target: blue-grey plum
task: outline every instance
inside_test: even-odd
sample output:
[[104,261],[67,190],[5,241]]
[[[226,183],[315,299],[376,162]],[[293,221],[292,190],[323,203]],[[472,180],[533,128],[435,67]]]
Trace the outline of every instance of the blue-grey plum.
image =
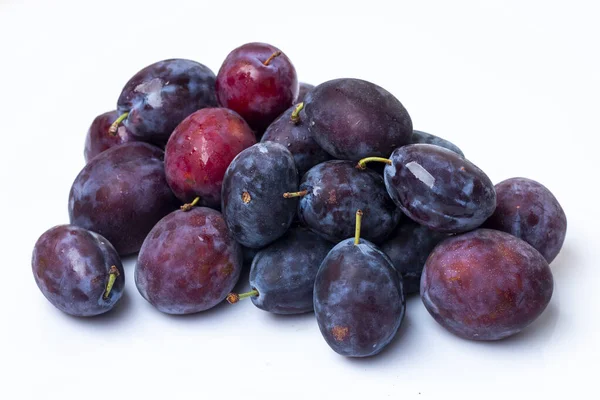
[[164,147],[176,126],[189,115],[202,108],[218,106],[215,88],[216,77],[214,73],[204,65],[187,59],[168,59],[151,64],[138,72],[126,83],[118,100],[117,107],[119,114],[129,113],[122,123],[133,135],[141,139]]
[[290,108],[274,121],[267,129],[262,137],[261,142],[269,141],[279,143],[288,149],[292,153],[300,178],[307,171],[314,166],[320,163],[331,159],[331,156],[326,152],[316,143],[308,129],[305,116],[302,110],[302,104]]
[[405,218],[391,235],[381,246],[381,250],[389,257],[397,271],[402,275],[405,294],[419,293],[421,274],[427,258],[436,245],[441,241],[449,236],[447,234],[430,230],[425,226],[418,224],[411,220]]
[[[334,245],[304,227],[293,227],[285,235],[256,254],[250,272],[251,298],[254,305],[260,309],[277,314],[299,314],[313,311],[313,291],[316,276],[321,263]],[[230,302],[236,302],[240,297],[233,293]]]
[[560,251],[565,239],[567,227],[567,221],[565,213],[555,196],[543,185],[535,181],[525,178],[511,178],[500,183],[495,186],[497,197],[497,205],[493,215],[485,222],[485,227],[499,230],[509,233],[526,241],[540,252],[550,264]]
[[377,173],[371,170],[361,170],[356,167],[356,163],[349,161],[333,160],[319,164],[308,171],[302,179],[299,189],[301,193],[307,192],[300,199],[298,206],[298,215],[301,223],[305,225],[325,238],[336,243],[354,235],[354,215],[357,209],[361,209],[364,214],[362,225],[362,236],[369,241],[380,243],[395,229],[402,214],[387,194],[383,178]]
[[388,157],[395,148],[410,143],[412,132],[412,121],[404,106],[390,93],[373,83],[357,79],[344,78],[332,80],[319,85],[309,92],[304,102],[308,126],[314,138],[321,147],[335,158],[340,159],[357,161],[365,157],[377,156]]
[[283,146],[277,143],[266,142],[256,144],[240,152],[232,161],[225,173],[222,186],[222,211],[227,224],[235,239],[244,246],[254,248],[261,248],[281,237],[291,225],[296,212],[297,199],[285,199],[282,194],[296,191],[298,186],[298,176],[292,154]]
[[357,357],[372,356],[382,351],[395,336],[403,320],[405,309],[405,299],[400,275],[395,270],[388,257],[373,244],[363,239],[356,245],[353,239],[347,239],[335,246],[323,261],[316,278],[314,292],[314,308],[319,328],[328,345],[336,352],[344,356]]
[[112,309],[120,299],[123,293],[125,278],[123,267],[117,252],[110,242],[100,235],[82,228],[70,225],[60,225],[52,228],[45,232],[37,241],[33,250],[32,267],[35,280],[42,293],[56,308],[70,315],[84,317],[102,314]]
[[459,147],[447,140],[426,132],[415,130],[413,130],[412,138],[411,143],[416,144],[420,143],[423,144],[430,144],[439,146],[450,150],[458,154],[464,158],[464,154]]
[[296,101],[298,103],[303,102],[309,92],[314,89],[315,86],[307,83],[301,82],[300,81],[299,88],[299,92],[298,97]]
[[96,232],[107,238],[115,247],[120,255],[132,254],[138,251],[147,234],[158,221],[167,214],[177,208],[178,202],[168,186],[165,175],[163,162],[164,152],[159,148],[149,144],[140,142],[130,142],[113,147],[99,154],[86,165],[76,178],[71,188],[68,207],[71,224]]
[[413,144],[396,149],[391,155],[389,163],[384,170],[385,185],[390,196],[399,208],[411,219],[434,230],[449,233],[457,233],[472,230],[484,223],[486,219],[492,215],[496,205],[496,196],[494,186],[486,174],[474,164],[448,149],[429,144]]
[[222,302],[238,281],[243,263],[241,246],[233,239],[220,212],[204,207],[198,207],[187,211],[177,210],[163,218],[148,235],[139,253],[135,271],[135,280],[137,288],[144,298],[160,311],[170,314],[188,314],[200,312],[211,308]]
[[500,231],[485,229],[479,229],[474,231],[449,238],[438,244],[427,260],[421,279],[421,298],[426,308],[436,321],[451,332],[463,338],[475,340],[496,340],[508,337],[522,331],[542,313],[550,301],[553,291],[553,278],[548,264],[542,255],[525,241]]

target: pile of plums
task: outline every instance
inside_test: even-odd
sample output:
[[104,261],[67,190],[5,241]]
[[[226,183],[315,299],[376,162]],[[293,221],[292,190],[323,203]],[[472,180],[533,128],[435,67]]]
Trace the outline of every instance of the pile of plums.
[[[468,340],[497,340],[520,332],[542,313],[552,297],[553,279],[549,264],[561,250],[566,234],[566,216],[553,194],[538,182],[523,178],[509,179],[494,185],[485,173],[466,158],[457,146],[436,136],[415,130],[406,108],[388,90],[364,80],[345,78],[328,81],[315,87],[298,82],[295,67],[282,51],[266,43],[248,43],[230,52],[217,75],[200,63],[182,59],[163,60],[141,70],[126,83],[114,110],[100,115],[92,122],[85,141],[85,166],[74,180],[68,200],[70,223],[49,229],[35,244],[32,263],[35,280],[45,297],[60,310],[75,316],[94,316],[111,310],[123,295],[125,274],[120,257],[138,253],[134,279],[141,296],[161,312],[171,314],[199,313],[223,302],[249,298],[258,309],[277,314],[314,313],[323,337],[333,350],[348,357],[363,357],[377,354],[394,338],[404,318],[407,295],[419,293],[428,312],[449,331]],[[231,293],[244,267],[250,265],[250,292]]]

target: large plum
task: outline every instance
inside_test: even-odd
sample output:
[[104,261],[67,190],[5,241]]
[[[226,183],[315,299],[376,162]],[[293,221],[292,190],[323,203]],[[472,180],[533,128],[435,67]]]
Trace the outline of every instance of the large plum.
[[195,313],[209,309],[222,302],[238,281],[243,263],[241,246],[231,237],[221,213],[210,208],[200,207],[187,211],[177,210],[163,218],[148,235],[140,251],[135,270],[135,280],[137,288],[144,298],[159,310],[169,314],[186,314]]
[[412,121],[404,106],[390,93],[375,84],[362,80],[345,78],[332,80],[319,85],[310,92],[304,100],[308,126],[314,138],[321,147],[335,158],[340,159],[357,161],[365,157],[375,156],[388,157],[395,148],[410,143],[412,132]]
[[348,161],[333,160],[319,164],[308,171],[302,179],[299,189],[302,196],[298,204],[298,215],[301,222],[325,238],[336,243],[354,235],[354,215],[357,209],[361,209],[364,214],[362,225],[362,236],[369,241],[380,243],[394,230],[401,216],[401,212],[395,205],[388,195],[381,175],[371,170],[361,170],[356,168],[354,162]]
[[190,114],[204,107],[217,107],[217,101],[215,87],[215,74],[205,65],[187,59],[168,59],[150,65],[139,71],[126,83],[118,100],[117,109],[122,116],[122,124],[135,136],[143,140],[164,146],[177,125]]
[[494,186],[486,174],[474,164],[448,149],[429,144],[413,144],[396,149],[392,154],[384,171],[385,185],[390,196],[399,208],[411,219],[434,230],[449,233],[465,232],[479,227],[494,211],[496,204],[496,196]]
[[71,188],[68,207],[71,224],[96,232],[107,238],[115,247],[121,256],[137,252],[148,233],[159,220],[177,207],[177,200],[171,191],[166,181],[163,163],[164,151],[147,143],[131,142],[110,148],[97,156],[85,166],[76,178]]
[[244,246],[254,248],[261,248],[281,237],[291,225],[296,212],[297,199],[285,199],[282,194],[297,190],[298,175],[292,154],[281,144],[270,142],[256,144],[239,153],[232,161],[225,174],[222,187],[222,211],[228,226],[236,240]]
[[32,268],[35,280],[39,288],[50,303],[63,312],[75,316],[93,316],[105,313],[113,308],[122,296],[125,278],[122,263],[114,247],[102,236],[82,228],[69,225],[62,225],[51,228],[42,235],[35,244],[32,260]]
[[427,260],[421,280],[421,295],[424,305],[437,322],[453,333],[463,338],[475,340],[498,340],[515,334],[523,330],[542,313],[550,301],[553,290],[553,277],[547,262],[541,254],[526,242],[504,232],[486,229],[481,229],[447,239],[436,247]]
[[540,252],[550,264],[560,251],[565,239],[567,227],[567,221],[565,213],[555,196],[543,185],[535,181],[524,178],[512,178],[499,183],[495,186],[497,197],[497,205],[493,215],[485,222],[485,227],[499,230],[509,233],[526,241]]

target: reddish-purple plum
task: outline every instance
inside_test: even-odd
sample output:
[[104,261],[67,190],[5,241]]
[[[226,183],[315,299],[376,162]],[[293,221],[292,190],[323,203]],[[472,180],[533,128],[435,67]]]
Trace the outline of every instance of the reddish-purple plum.
[[[413,220],[434,230],[449,233],[457,233],[472,230],[484,223],[486,219],[492,215],[496,205],[496,198],[494,186],[486,174],[474,164],[451,151],[439,146],[428,144],[414,144],[398,148],[392,154],[384,170],[385,185],[391,198],[402,211]],[[364,165],[362,160],[358,165]]]
[[120,299],[123,292],[125,280],[123,266],[115,248],[105,238],[98,234],[79,227],[68,225],[61,225],[51,228],[42,235],[35,244],[32,260],[32,268],[35,280],[42,293],[56,308],[70,315],[84,317],[102,314],[112,309]]
[[409,219],[405,218],[385,242],[381,245],[381,249],[390,259],[395,269],[402,275],[405,294],[419,293],[420,285],[421,274],[428,256],[439,242],[448,237],[448,234],[434,231]]
[[303,105],[299,104],[290,108],[274,121],[267,129],[262,137],[261,142],[269,141],[281,144],[289,150],[292,154],[300,177],[307,171],[314,166],[330,159],[332,157],[320,147],[313,138],[306,123],[306,117],[302,110]]
[[297,199],[284,199],[283,193],[297,191],[298,177],[292,154],[284,147],[278,143],[266,142],[256,144],[244,150],[235,157],[226,171],[222,187],[222,211],[227,224],[235,239],[244,246],[254,248],[261,248],[283,236],[291,225],[296,212]]
[[147,143],[131,142],[110,148],[97,156],[85,166],[76,178],[71,188],[68,207],[71,224],[99,233],[110,241],[121,255],[131,254],[138,251],[148,233],[159,220],[177,207],[178,203],[166,181],[163,162],[164,152],[160,149]]
[[200,207],[187,211],[177,210],[163,218],[148,235],[139,253],[135,271],[135,280],[137,288],[144,298],[160,311],[169,314],[186,314],[195,313],[209,309],[222,302],[238,281],[242,266],[242,249],[230,234],[221,213],[210,208]]
[[410,142],[413,130],[411,118],[402,104],[390,93],[373,83],[362,80],[345,78],[332,80],[319,85],[309,92],[304,102],[308,126],[314,138],[321,147],[335,158],[340,159],[357,161],[363,158],[372,156],[389,157],[393,150]]
[[560,251],[565,239],[567,227],[567,220],[564,211],[555,196],[543,185],[535,181],[524,178],[511,178],[500,183],[495,186],[497,197],[497,205],[493,215],[485,222],[485,227],[506,232],[526,241],[541,253],[550,264]]
[[302,102],[305,100],[306,96],[309,92],[315,88],[315,86],[307,83],[301,82],[300,81],[299,88],[299,92],[298,97],[296,101],[298,103]]
[[359,239],[358,237],[342,241],[333,248],[322,262],[315,281],[314,294],[314,306],[316,318],[322,335],[330,347],[339,354],[351,357],[365,357],[374,355],[382,351],[394,338],[403,320],[405,312],[405,299],[401,278],[394,268],[389,258],[373,244],[363,239]]
[[216,84],[216,91],[219,102],[222,106],[233,110],[240,114],[255,131],[260,136],[270,123],[294,103],[298,96],[299,86],[296,71],[290,59],[276,47],[263,43],[249,43],[236,48],[227,56],[218,73]]
[[208,67],[194,61],[182,59],[169,59],[152,64],[139,71],[126,83],[118,100],[117,110],[123,119],[121,123],[135,136],[142,140],[164,146],[177,125],[193,112],[206,107],[217,107],[217,100],[215,90],[215,75]]
[[110,133],[109,130],[112,124],[119,116],[117,110],[104,113],[96,117],[92,123],[87,133],[85,142],[84,155],[86,164],[97,155],[106,150],[117,145],[138,140],[124,125],[119,126],[115,133]]
[[178,125],[168,142],[165,152],[165,169],[167,181],[176,196],[183,202],[191,202],[194,198],[199,197],[199,204],[210,207],[219,207],[221,202],[221,188],[224,175],[226,170],[233,159],[238,153],[256,143],[255,135],[243,119],[236,113],[230,110],[222,108],[205,108],[193,113]]
[[300,199],[298,205],[298,215],[301,222],[323,237],[335,243],[352,236],[354,232],[354,215],[357,209],[361,209],[364,214],[362,225],[362,235],[365,239],[377,243],[384,241],[397,225],[402,214],[387,194],[383,178],[377,173],[371,170],[361,170],[356,167],[356,163],[349,161],[332,160],[320,164],[310,169],[303,177],[299,189]]
[[445,240],[436,247],[427,260],[421,280],[421,295],[424,305],[435,320],[452,333],[464,338],[474,340],[498,340],[520,332],[540,316],[550,301],[553,291],[553,278],[548,264],[542,255],[525,241],[500,231],[485,229],[480,229],[464,234],[455,236]]

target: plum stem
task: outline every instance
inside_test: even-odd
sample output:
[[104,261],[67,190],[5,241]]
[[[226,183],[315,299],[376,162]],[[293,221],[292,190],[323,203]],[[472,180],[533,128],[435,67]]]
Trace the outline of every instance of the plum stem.
[[185,205],[180,206],[180,209],[185,212],[189,211],[199,202],[200,198],[201,197],[196,197],[192,202],[184,204]]
[[363,213],[360,209],[356,211],[356,218],[355,233],[354,244],[357,245],[360,243],[361,222]]
[[275,58],[281,55],[283,53],[280,51],[275,51],[267,60],[263,62],[263,65],[268,66],[274,58]]
[[116,280],[116,279],[120,274],[116,266],[114,265],[110,267],[109,274],[109,278],[103,297],[106,301],[108,298]]
[[299,114],[304,107],[304,103],[302,102],[296,106],[291,115],[291,117],[290,119],[292,123],[297,124],[301,121]]
[[301,190],[303,191],[293,192],[287,192],[283,194],[283,197],[287,199],[288,198],[301,197],[305,196],[308,192],[308,190]]
[[239,294],[233,293],[229,293],[226,298],[227,302],[231,304],[235,304],[236,303],[240,300],[250,297],[255,297],[259,296],[259,292],[255,289],[252,290],[248,292]]
[[381,157],[368,157],[360,160],[357,165],[356,168],[363,170],[367,169],[366,168],[366,164],[369,162],[382,162],[388,165],[392,165],[392,161],[390,159]]
[[128,117],[129,113],[130,112],[126,112],[122,114],[121,114],[111,125],[108,132],[112,135],[115,136],[117,132],[119,126],[122,121]]

